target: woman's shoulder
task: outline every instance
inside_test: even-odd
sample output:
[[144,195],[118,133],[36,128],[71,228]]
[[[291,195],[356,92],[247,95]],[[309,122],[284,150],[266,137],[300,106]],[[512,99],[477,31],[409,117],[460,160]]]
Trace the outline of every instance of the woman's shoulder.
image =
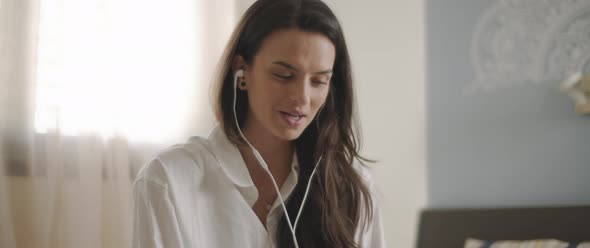
[[371,166],[366,163],[362,162],[360,159],[356,158],[353,161],[352,165],[353,169],[357,172],[358,175],[362,177],[365,182],[371,182],[372,180],[371,172],[369,171],[373,168]]
[[372,163],[371,164],[363,162],[358,159],[354,159],[353,163],[352,164],[353,167],[357,173],[361,178],[363,182],[367,187],[370,192],[374,198],[379,198],[381,197],[381,193],[379,188],[374,180],[373,175],[374,171],[373,171],[377,165]]
[[209,140],[203,137],[197,136],[193,136],[184,143],[171,146],[159,152],[144,164],[136,176],[136,181],[145,180],[159,184],[166,187],[171,181],[197,181],[204,176],[204,167],[215,162],[215,160],[210,147]]

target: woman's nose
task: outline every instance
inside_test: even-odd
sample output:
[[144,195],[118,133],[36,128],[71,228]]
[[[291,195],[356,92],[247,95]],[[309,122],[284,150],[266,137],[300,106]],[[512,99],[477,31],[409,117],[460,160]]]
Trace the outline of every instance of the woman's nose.
[[310,91],[308,82],[308,79],[303,79],[299,81],[298,81],[292,85],[289,95],[290,100],[296,103],[296,105],[305,105],[309,103],[310,99]]

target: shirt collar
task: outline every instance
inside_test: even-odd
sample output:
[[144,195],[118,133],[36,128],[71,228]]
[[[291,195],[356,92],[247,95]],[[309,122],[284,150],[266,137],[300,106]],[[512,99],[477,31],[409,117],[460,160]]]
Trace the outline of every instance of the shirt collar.
[[[254,185],[245,163],[237,146],[230,141],[223,130],[220,126],[216,126],[210,134],[208,138],[210,140],[213,150],[219,161],[221,167],[233,184],[240,187],[253,187]],[[299,169],[298,159],[294,151],[291,167],[296,174]]]

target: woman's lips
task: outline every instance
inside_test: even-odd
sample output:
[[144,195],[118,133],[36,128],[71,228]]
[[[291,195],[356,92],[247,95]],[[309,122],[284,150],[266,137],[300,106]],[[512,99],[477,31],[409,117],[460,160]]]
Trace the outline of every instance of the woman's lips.
[[297,116],[287,112],[279,111],[280,114],[282,119],[285,121],[288,126],[292,127],[296,127],[302,124],[305,117],[305,115],[301,115]]

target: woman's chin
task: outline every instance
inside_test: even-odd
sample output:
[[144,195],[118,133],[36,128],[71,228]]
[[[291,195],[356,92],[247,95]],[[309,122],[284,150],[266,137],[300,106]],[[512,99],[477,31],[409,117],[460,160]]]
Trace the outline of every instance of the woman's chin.
[[292,141],[298,139],[301,134],[301,132],[296,129],[283,129],[280,134],[280,139],[288,141]]
[[278,131],[274,134],[281,139],[287,141],[291,141],[295,140],[300,137],[304,129],[303,127],[295,127],[297,128],[290,127],[286,127],[282,125],[277,129],[274,130]]
[[301,123],[296,124],[298,125],[293,125],[282,119],[279,119],[278,122],[275,127],[275,135],[281,139],[284,140],[288,141],[292,141],[298,138],[302,134],[305,129],[307,125],[303,119]]

